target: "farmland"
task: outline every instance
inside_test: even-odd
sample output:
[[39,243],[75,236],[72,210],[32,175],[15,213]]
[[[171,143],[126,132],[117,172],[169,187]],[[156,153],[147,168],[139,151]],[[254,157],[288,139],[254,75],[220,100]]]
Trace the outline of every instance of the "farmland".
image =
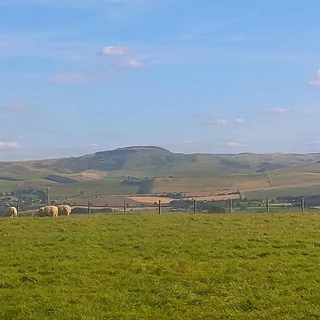
[[226,215],[167,215],[137,214],[125,216],[115,215],[84,215],[71,217],[0,219],[1,244],[0,249],[0,319],[7,319],[187,319],[303,319],[314,320],[320,318],[319,234],[320,216],[316,214],[243,214]]
[[[320,154],[241,154],[225,155],[203,154],[186,154],[174,153],[160,147],[137,147],[120,148],[77,157],[14,162],[0,162],[0,193],[21,194],[31,202],[30,197],[43,201],[43,197],[36,195],[37,191],[44,192],[49,185],[51,200],[61,201],[84,202],[94,199],[110,196],[122,196],[134,201],[144,204],[151,204],[158,201],[158,197],[167,195],[167,199],[172,198],[174,194],[179,194],[186,198],[196,198],[200,200],[208,200],[237,199],[240,195],[244,198],[259,198],[295,195],[306,196],[319,194],[320,182]],[[97,206],[105,205],[105,203],[98,203]],[[162,199],[164,203],[170,200]]]

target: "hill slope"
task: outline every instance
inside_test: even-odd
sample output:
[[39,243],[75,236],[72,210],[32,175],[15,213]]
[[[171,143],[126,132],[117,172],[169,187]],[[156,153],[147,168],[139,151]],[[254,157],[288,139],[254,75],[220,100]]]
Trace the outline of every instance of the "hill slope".
[[[295,187],[307,187],[320,185],[320,154],[253,154],[247,153],[230,155],[196,154],[188,154],[174,153],[162,148],[151,146],[133,146],[76,157],[35,161],[7,162],[0,163],[0,192],[24,188],[43,188],[50,184],[56,197],[73,197],[82,194],[88,196],[100,194],[134,194],[142,190],[148,190],[154,192],[182,192],[190,194],[199,193],[212,193],[223,190],[238,190],[247,192]],[[146,179],[153,182],[146,188],[141,188],[141,182],[145,183]]]
[[213,172],[250,173],[271,171],[294,166],[299,166],[312,163],[320,160],[320,154],[297,155],[293,154],[249,154],[227,155],[197,154],[186,154],[174,153],[162,148],[149,146],[151,147],[127,147],[109,151],[105,151],[79,157],[23,162],[18,162],[15,166],[28,167],[34,170],[47,170],[53,172],[65,173],[69,174],[74,173],[80,173],[89,170],[94,170],[107,172],[117,176],[122,174],[131,173],[135,176],[155,176],[160,174],[185,172],[186,171],[208,171]]

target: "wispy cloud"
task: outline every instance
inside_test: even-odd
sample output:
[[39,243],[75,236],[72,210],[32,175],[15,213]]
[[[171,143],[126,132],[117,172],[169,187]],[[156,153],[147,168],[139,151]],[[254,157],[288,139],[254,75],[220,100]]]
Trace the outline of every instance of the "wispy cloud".
[[124,61],[120,63],[120,66],[128,68],[139,68],[143,67],[143,63],[137,60],[132,59],[130,60]]
[[98,147],[98,144],[96,143],[93,143],[85,145],[85,147],[89,148],[93,148],[93,149]]
[[115,56],[121,56],[127,54],[132,51],[132,49],[128,47],[120,46],[107,46],[102,48],[101,53],[106,56],[110,56],[108,55]]
[[248,145],[234,141],[227,141],[229,142],[224,142],[219,145],[219,147],[231,149],[237,149],[246,147]]
[[241,118],[233,119],[221,118],[217,118],[211,115],[205,114],[207,115],[198,115],[196,118],[196,124],[201,125],[208,125],[227,126],[238,125],[242,125],[245,123],[245,119]]
[[242,118],[239,118],[235,120],[235,123],[242,124],[246,123],[244,122],[246,121]]
[[315,80],[309,82],[309,85],[312,86],[320,87],[320,68],[317,72]]
[[2,116],[2,118],[13,117],[22,121],[28,121],[42,118],[45,116],[42,112],[37,106],[29,104],[22,102],[14,102],[1,106],[0,109]]
[[20,145],[15,141],[0,141],[0,149],[15,149],[20,148]]

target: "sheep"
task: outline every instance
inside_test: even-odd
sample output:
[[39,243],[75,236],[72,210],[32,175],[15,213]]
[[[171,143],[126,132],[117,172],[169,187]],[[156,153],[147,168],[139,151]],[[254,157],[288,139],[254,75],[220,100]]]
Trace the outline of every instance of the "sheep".
[[18,212],[16,207],[7,207],[4,212],[4,216],[9,217],[16,217],[18,216]]
[[58,215],[61,216],[70,216],[72,210],[70,206],[68,205],[62,205],[58,206]]
[[58,215],[58,208],[55,206],[45,206],[38,209],[37,216],[41,217],[48,216],[57,217]]

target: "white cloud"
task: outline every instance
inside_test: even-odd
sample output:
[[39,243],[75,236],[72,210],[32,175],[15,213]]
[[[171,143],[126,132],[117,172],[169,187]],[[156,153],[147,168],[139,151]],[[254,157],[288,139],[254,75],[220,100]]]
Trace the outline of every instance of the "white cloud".
[[98,146],[98,144],[97,143],[94,143],[86,145],[86,147],[91,148],[97,148]]
[[316,77],[316,79],[312,81],[309,82],[310,87],[311,86],[315,86],[320,87],[320,68],[317,72]]
[[242,144],[235,141],[231,141],[227,142],[223,143],[222,142],[221,147],[233,149],[242,148],[246,146],[245,144]]
[[106,56],[111,55],[119,56],[120,55],[124,55],[130,52],[130,48],[126,47],[118,46],[107,46],[103,48],[102,49],[101,53]]
[[235,120],[235,123],[240,124],[244,124],[245,122],[246,121],[242,118],[239,118]]
[[221,118],[216,119],[211,116],[213,115],[202,115],[197,117],[200,119],[198,119],[197,124],[202,125],[213,125],[224,126],[241,125],[245,123],[245,120],[242,118],[233,119]]
[[121,63],[122,68],[123,67],[132,68],[139,68],[143,67],[143,63],[139,61],[135,60],[127,60],[129,61],[125,61]]
[[7,141],[9,142],[4,141],[0,141],[0,149],[16,149],[20,147],[20,146],[17,142],[13,141]]
[[230,123],[226,120],[228,119],[221,118],[223,119],[218,119],[213,123],[220,125],[227,125]]

